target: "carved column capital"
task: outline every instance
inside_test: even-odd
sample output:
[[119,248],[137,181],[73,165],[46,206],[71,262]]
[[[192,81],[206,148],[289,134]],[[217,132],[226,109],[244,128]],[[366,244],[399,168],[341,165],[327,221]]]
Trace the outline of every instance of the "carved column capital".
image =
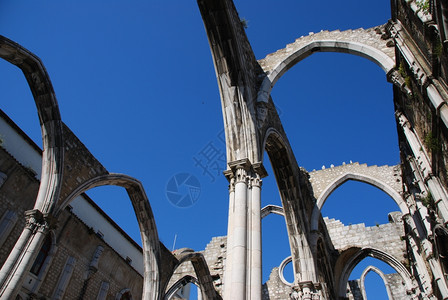
[[56,224],[56,219],[50,214],[42,214],[39,210],[35,209],[31,210],[29,210],[25,212],[26,225],[25,226],[29,229],[33,231],[38,231],[44,233],[48,232],[51,229],[55,228]]
[[41,212],[39,210],[35,209],[33,210],[29,210],[25,212],[25,219],[26,221],[25,228],[29,229],[33,231],[37,228],[38,228],[40,221],[43,217]]
[[250,183],[249,182],[249,173],[246,169],[242,168],[237,168],[234,174],[235,185],[236,184],[242,182],[246,184]]
[[249,159],[242,159],[228,163],[230,169],[225,171],[224,170],[224,174],[232,185],[232,178],[235,184],[239,182],[244,182],[249,185],[254,186],[261,187],[262,183],[261,179],[268,175],[262,163],[258,163],[252,164]]
[[253,177],[251,179],[251,185],[253,186],[260,187],[261,189],[262,184],[262,180],[258,174],[256,172]]

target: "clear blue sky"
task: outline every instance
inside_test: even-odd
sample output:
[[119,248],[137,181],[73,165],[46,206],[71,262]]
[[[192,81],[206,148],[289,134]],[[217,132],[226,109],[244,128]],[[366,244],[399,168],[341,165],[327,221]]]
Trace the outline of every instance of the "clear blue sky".
[[[169,249],[177,233],[176,248],[186,247],[201,251],[213,236],[226,235],[228,201],[227,180],[217,172],[204,174],[194,161],[207,146],[213,146],[221,153],[225,152],[221,137],[223,125],[218,89],[208,44],[201,17],[195,1],[34,1],[0,0],[0,33],[24,46],[41,58],[50,76],[58,99],[63,120],[109,171],[128,174],[141,180],[150,199],[161,239]],[[398,164],[399,158],[392,100],[392,89],[382,69],[366,59],[344,54],[317,53],[295,66],[277,83],[272,94],[299,164],[309,171],[333,164],[338,165],[351,160],[371,165]],[[247,33],[257,58],[262,58],[305,34],[322,30],[367,28],[386,23],[390,16],[389,1],[354,1],[241,0],[235,2],[241,17],[248,20]],[[342,220],[345,224],[365,222],[369,226],[387,222],[387,213],[398,209],[391,199],[379,191],[361,183],[347,183],[335,192],[324,206],[324,214]],[[0,61],[2,108],[40,145],[40,132],[31,94],[20,71],[7,63]],[[90,194],[134,239],[139,240],[138,228],[125,192],[112,187],[94,189]],[[269,216],[263,223],[264,277],[290,253],[284,223],[279,216]],[[179,173],[193,174],[201,183],[201,194],[196,204],[189,208],[177,208],[166,199],[166,186],[171,177]],[[273,176],[268,176],[263,185],[263,204],[281,204]],[[269,163],[266,159],[265,164],[271,174]]]

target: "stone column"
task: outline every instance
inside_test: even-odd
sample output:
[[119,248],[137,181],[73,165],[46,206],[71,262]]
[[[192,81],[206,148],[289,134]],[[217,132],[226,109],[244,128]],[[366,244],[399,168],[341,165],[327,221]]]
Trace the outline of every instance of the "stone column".
[[250,293],[248,299],[257,299],[261,300],[262,280],[262,246],[261,223],[261,189],[262,181],[259,175],[256,173],[252,179],[251,208],[249,213],[251,217],[250,230],[251,239],[250,242],[250,264],[249,268],[250,276]]
[[233,214],[233,223],[230,233],[232,242],[230,252],[232,260],[231,271],[231,281],[227,283],[231,285],[231,291],[230,298],[228,294],[225,299],[240,300],[246,299],[246,275],[247,261],[246,257],[247,245],[247,198],[248,180],[247,171],[243,166],[238,165],[235,171],[235,191],[234,210],[229,214]]
[[229,205],[228,224],[227,247],[226,262],[225,266],[224,283],[224,292],[223,294],[226,299],[230,299],[230,295],[231,293],[232,287],[230,283],[231,281],[232,265],[232,245],[233,235],[229,233],[233,230],[233,224],[235,193],[235,180],[230,171],[230,174],[226,174],[229,178],[230,183],[229,184]]
[[41,212],[37,210],[26,211],[27,224],[25,228],[4,265],[0,271],[0,281],[1,285],[0,296],[1,299],[14,299],[19,291],[32,265],[38,254],[48,232],[53,219],[49,216],[43,216]]
[[253,165],[246,159],[230,163],[229,164],[231,170],[224,172],[230,182],[229,195],[229,217],[227,241],[227,250],[226,265],[224,277],[224,299],[228,300],[241,299],[261,299],[262,278],[261,231],[261,177],[265,177],[265,171],[261,163]]

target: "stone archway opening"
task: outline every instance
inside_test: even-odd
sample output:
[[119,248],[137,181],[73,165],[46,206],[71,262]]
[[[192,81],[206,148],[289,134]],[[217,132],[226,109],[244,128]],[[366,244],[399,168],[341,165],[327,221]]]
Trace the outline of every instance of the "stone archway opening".
[[202,300],[201,291],[198,280],[194,277],[190,275],[186,275],[173,284],[165,294],[164,300],[184,299],[188,299],[195,300],[195,299]]
[[[281,110],[280,118],[299,165],[310,171],[314,169],[320,170],[324,165],[327,169],[332,165],[340,165],[351,161],[356,162],[381,165],[385,164],[394,165],[399,161],[398,141],[392,96],[392,86],[387,81],[383,70],[373,63],[364,58],[342,53],[315,53],[295,65],[284,74],[272,90],[272,97],[276,105]],[[312,130],[301,130],[301,128],[312,128]]]
[[400,208],[389,195],[382,191],[378,188],[363,182],[352,180],[348,180],[337,188],[329,195],[321,209],[322,216],[332,219],[340,220],[346,226],[363,223],[367,226],[377,226],[388,223],[388,213],[395,211],[400,211]]
[[[350,247],[342,252],[336,263],[335,271],[335,275],[337,287],[337,292],[338,296],[344,298],[350,293],[350,277],[353,273],[354,269],[359,265],[361,266],[362,271],[361,275],[355,273],[355,277],[361,277],[361,281],[354,285],[354,290],[358,289],[358,292],[361,293],[361,289],[364,282],[363,280],[368,272],[373,271],[380,275],[384,280],[386,287],[389,285],[390,291],[394,291],[397,295],[401,295],[397,299],[405,298],[406,294],[411,292],[414,286],[414,284],[409,271],[402,262],[398,260],[396,256],[384,251],[371,247]],[[383,263],[380,267],[373,267],[368,259],[366,264],[359,264],[367,258],[376,258],[375,265],[378,260]],[[396,274],[391,277],[385,276],[381,269],[383,269],[386,265],[392,268]],[[388,267],[385,271],[390,273],[390,269]]]
[[350,275],[347,289],[349,290],[352,295],[362,295],[364,299],[395,299],[394,296],[404,296],[407,294],[399,274],[389,265],[381,260],[370,257],[366,257],[356,265]]

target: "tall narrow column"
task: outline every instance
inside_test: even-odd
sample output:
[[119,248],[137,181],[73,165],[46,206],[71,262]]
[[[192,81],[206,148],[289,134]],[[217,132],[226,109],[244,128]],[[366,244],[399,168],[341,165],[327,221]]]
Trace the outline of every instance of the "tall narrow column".
[[231,284],[232,260],[232,240],[233,234],[231,234],[233,228],[233,224],[235,193],[235,180],[232,174],[226,174],[231,176],[229,179],[229,207],[228,224],[227,247],[226,262],[225,266],[224,285],[224,298],[230,299],[230,296],[232,288]]
[[250,252],[250,295],[249,299],[261,300],[262,278],[262,258],[261,213],[261,189],[262,181],[259,175],[256,173],[252,179],[251,207],[250,214],[251,217],[250,232],[251,239],[250,244],[251,245]]
[[229,214],[233,214],[233,223],[230,233],[232,242],[230,251],[232,260],[231,271],[231,281],[227,283],[231,285],[230,289],[231,289],[230,297],[226,296],[225,299],[242,300],[246,298],[246,272],[247,262],[246,258],[247,244],[247,193],[248,183],[247,170],[241,165],[237,165],[235,172],[235,191],[234,210]]
[[54,220],[49,215],[43,216],[41,212],[37,210],[26,211],[27,224],[22,234],[0,272],[0,281],[1,285],[0,294],[0,299],[15,299],[16,296],[24,281],[26,276],[31,268],[32,264],[37,256],[44,241],[46,234],[48,234],[51,224]]
[[224,278],[224,300],[245,299],[261,299],[262,280],[261,217],[261,177],[266,176],[266,172],[261,163],[252,165],[248,159],[241,160],[229,163],[230,169],[224,173],[230,182],[229,193],[229,210],[226,264]]

